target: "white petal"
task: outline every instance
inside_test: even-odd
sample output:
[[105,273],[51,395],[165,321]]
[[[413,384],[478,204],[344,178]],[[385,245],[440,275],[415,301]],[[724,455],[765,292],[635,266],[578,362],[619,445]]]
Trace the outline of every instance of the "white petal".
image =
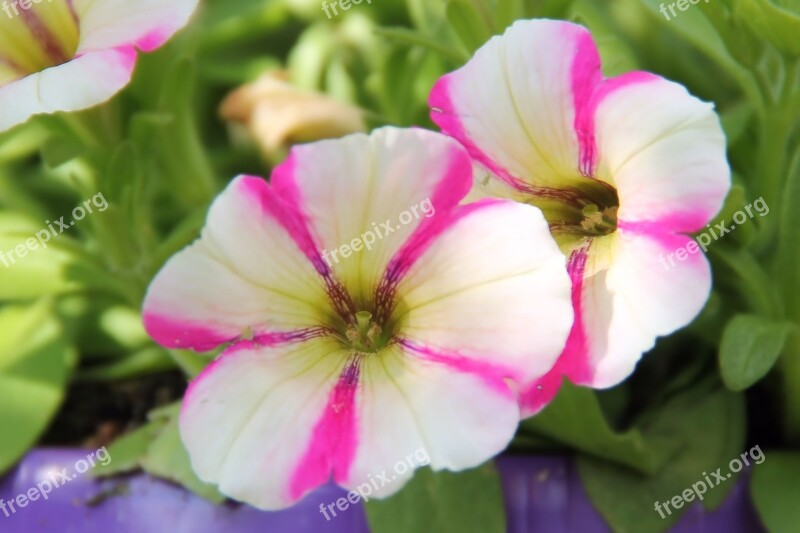
[[[189,453],[195,471],[203,481],[219,485],[220,492],[263,509],[281,509],[297,501],[309,490],[329,479],[333,461],[339,460],[338,439],[352,432],[347,426],[347,420],[336,420],[339,424],[325,432],[318,431],[320,421],[330,414],[330,400],[350,356],[337,341],[327,338],[317,338],[305,342],[271,347],[244,342],[226,352],[194,381],[184,400],[180,421],[181,436]],[[307,450],[315,442],[330,452],[321,462],[309,461]],[[298,470],[313,475],[309,485],[297,479]],[[353,456],[350,443],[342,441],[343,457]],[[352,404],[340,408],[353,412]]]
[[457,138],[469,148],[471,155],[500,177],[509,180],[517,179],[539,186],[557,185],[566,177],[578,177],[581,152],[580,140],[576,131],[576,103],[588,98],[600,78],[599,57],[587,29],[574,24],[548,20],[517,21],[502,37],[494,37],[478,51],[465,67],[439,80],[431,95],[432,118],[444,132]]
[[[711,280],[708,261],[689,237],[669,234],[644,233],[640,228],[638,232],[623,229],[599,242],[592,242],[590,247],[576,250],[570,258],[569,269],[573,282],[573,302],[575,310],[575,320],[564,350],[552,370],[541,378],[526,385],[520,393],[521,410],[524,417],[535,415],[554,398],[565,378],[574,383],[599,388],[611,387],[621,382],[633,372],[642,355],[654,346],[657,337],[667,335],[691,322],[702,308],[710,292]],[[677,259],[675,254],[681,247],[695,252],[680,255],[684,260]],[[600,255],[600,262],[611,266],[597,269],[595,264]]]
[[75,0],[75,9],[80,19],[81,35],[79,53],[90,50],[98,50],[126,45],[134,45],[142,51],[151,51],[159,47],[188,22],[189,18],[198,4],[198,0]]
[[325,281],[308,257],[302,237],[290,233],[285,225],[297,216],[295,211],[276,196],[264,180],[254,177],[240,177],[233,181],[213,204],[201,239],[172,258],[151,283],[144,305],[144,321],[150,335],[160,344],[170,347],[208,349],[237,338],[249,330],[255,335],[295,331],[324,325],[330,308]]
[[417,235],[397,257],[398,272],[410,268],[399,283],[396,293],[400,299],[396,313],[402,335],[416,343],[435,350],[506,368],[510,377],[524,381],[536,378],[549,371],[563,347],[573,319],[570,297],[571,285],[565,266],[565,259],[551,236],[541,211],[531,206],[509,201],[483,201],[464,208],[449,220],[443,219],[430,233]]
[[46,69],[0,87],[0,108],[4,109],[0,115],[0,131],[6,130],[25,121],[33,115],[61,111],[75,111],[91,107],[104,102],[126,86],[130,79],[136,60],[136,52],[131,46],[121,48],[89,52],[66,63]]
[[730,171],[726,158],[725,138],[713,106],[689,95],[684,87],[651,75],[634,83],[623,83],[607,95],[598,105],[595,120],[598,150],[600,154],[598,177],[611,183],[617,188],[620,202],[619,219],[626,222],[652,222],[676,232],[695,232],[709,222],[720,209],[730,186]]
[[[500,391],[490,386],[477,374],[456,371],[449,366],[425,360],[412,352],[404,351],[396,346],[379,355],[379,359],[365,361],[362,371],[362,386],[359,392],[358,447],[345,487],[371,493],[370,497],[385,498],[396,492],[412,477],[414,469],[429,464],[432,469],[457,471],[477,466],[502,451],[512,438],[519,420],[519,410],[516,397],[510,390]],[[385,484],[380,480],[385,476],[391,483]],[[367,488],[374,479],[376,489]]]
[[691,322],[701,310],[709,295],[711,284],[710,266],[701,251],[694,246],[695,254],[687,254],[685,261],[669,261],[669,255],[693,240],[683,236],[663,236],[640,234],[622,230],[619,234],[615,259],[608,271],[589,280],[583,292],[582,313],[590,354],[591,366],[595,369],[590,384],[597,387],[610,387],[622,381],[632,372],[641,355],[653,346],[657,337],[669,334]]
[[472,168],[466,152],[454,141],[441,134],[423,130],[383,128],[369,135],[355,134],[335,141],[323,141],[295,148],[290,159],[274,171],[272,182],[275,188],[288,194],[296,194],[322,248],[326,261],[344,285],[351,289],[356,300],[366,300],[370,298],[390,259],[416,228],[434,221],[436,217],[454,207],[467,193],[471,184]]

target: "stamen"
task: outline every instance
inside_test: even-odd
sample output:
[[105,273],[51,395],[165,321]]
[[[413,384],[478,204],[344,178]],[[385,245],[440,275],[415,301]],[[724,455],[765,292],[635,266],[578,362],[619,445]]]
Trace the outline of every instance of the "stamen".
[[383,328],[372,320],[373,316],[371,312],[365,311],[360,311],[355,314],[356,323],[348,325],[345,335],[351,346],[356,352],[365,353],[377,353],[386,343],[382,336]]

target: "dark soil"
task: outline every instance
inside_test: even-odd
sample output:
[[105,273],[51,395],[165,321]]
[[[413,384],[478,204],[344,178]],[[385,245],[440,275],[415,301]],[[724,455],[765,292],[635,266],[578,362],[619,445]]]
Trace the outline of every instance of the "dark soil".
[[91,382],[73,383],[68,390],[66,399],[40,443],[41,446],[78,446],[90,448],[97,448],[107,445],[117,437],[142,425],[147,421],[147,413],[153,409],[179,400],[184,394],[187,384],[185,376],[180,371],[172,371],[119,382]]

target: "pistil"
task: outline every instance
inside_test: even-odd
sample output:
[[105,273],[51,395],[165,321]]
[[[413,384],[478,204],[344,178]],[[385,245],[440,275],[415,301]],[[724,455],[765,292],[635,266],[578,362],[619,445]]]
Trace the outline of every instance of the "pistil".
[[348,340],[355,351],[363,353],[376,353],[385,345],[385,341],[382,337],[382,328],[372,320],[372,313],[365,311],[360,311],[355,314],[356,323],[348,326],[346,334]]

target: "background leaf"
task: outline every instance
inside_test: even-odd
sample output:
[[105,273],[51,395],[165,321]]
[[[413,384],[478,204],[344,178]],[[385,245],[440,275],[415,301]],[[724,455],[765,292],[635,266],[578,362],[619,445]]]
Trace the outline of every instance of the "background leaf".
[[800,523],[800,486],[797,482],[798,473],[800,473],[800,454],[794,453],[771,452],[761,465],[754,469],[750,489],[753,500],[761,518],[770,533],[795,533]]
[[372,533],[417,533],[423,531],[442,533],[461,533],[469,531],[479,531],[483,533],[502,533],[506,532],[502,493],[499,476],[492,462],[476,469],[457,473],[447,472],[434,472],[427,468],[417,470],[412,480],[397,494],[386,500],[370,500],[366,505],[368,519]]
[[188,490],[216,504],[222,503],[226,498],[214,486],[201,481],[193,471],[188,454],[180,437],[178,422],[180,403],[176,403],[152,411],[149,416],[150,422],[146,425],[118,440],[107,450],[113,459],[109,465],[95,470],[94,474],[100,476],[109,476],[133,471],[140,468],[153,475],[170,480],[183,486]]
[[492,35],[492,31],[490,26],[491,22],[485,19],[473,4],[463,0],[451,0],[447,5],[447,18],[451,25],[466,48],[470,53],[474,52],[489,40]]
[[63,400],[67,381],[76,360],[75,351],[66,342],[62,327],[55,316],[50,302],[44,300],[26,307],[7,307],[0,311],[0,401],[0,427],[6,428],[0,434],[0,472],[7,470],[34,444],[50,422]]
[[777,323],[756,315],[737,315],[728,324],[723,333],[719,356],[722,378],[729,389],[736,391],[747,389],[767,374],[780,356],[792,326],[787,323]]
[[667,451],[657,451],[648,446],[642,434],[636,430],[618,433],[610,427],[601,408],[594,391],[565,382],[554,401],[550,404],[537,416],[524,420],[521,424],[520,432],[523,436],[528,433],[545,436],[600,459],[609,460],[643,472],[654,472],[666,458]]
[[[730,459],[739,457],[744,445],[744,403],[742,397],[718,387],[706,392],[707,386],[698,386],[676,396],[641,427],[649,441],[673,441],[680,445],[677,453],[653,475],[646,475],[612,463],[585,456],[578,459],[579,472],[589,497],[614,531],[643,533],[662,532],[677,521],[687,505],[663,519],[655,509],[655,501],[662,502],[681,494],[694,483],[704,478],[705,473],[712,472],[721,467],[724,476]],[[716,507],[723,502],[736,480],[732,479],[726,483],[709,489],[702,504],[709,508]]]

